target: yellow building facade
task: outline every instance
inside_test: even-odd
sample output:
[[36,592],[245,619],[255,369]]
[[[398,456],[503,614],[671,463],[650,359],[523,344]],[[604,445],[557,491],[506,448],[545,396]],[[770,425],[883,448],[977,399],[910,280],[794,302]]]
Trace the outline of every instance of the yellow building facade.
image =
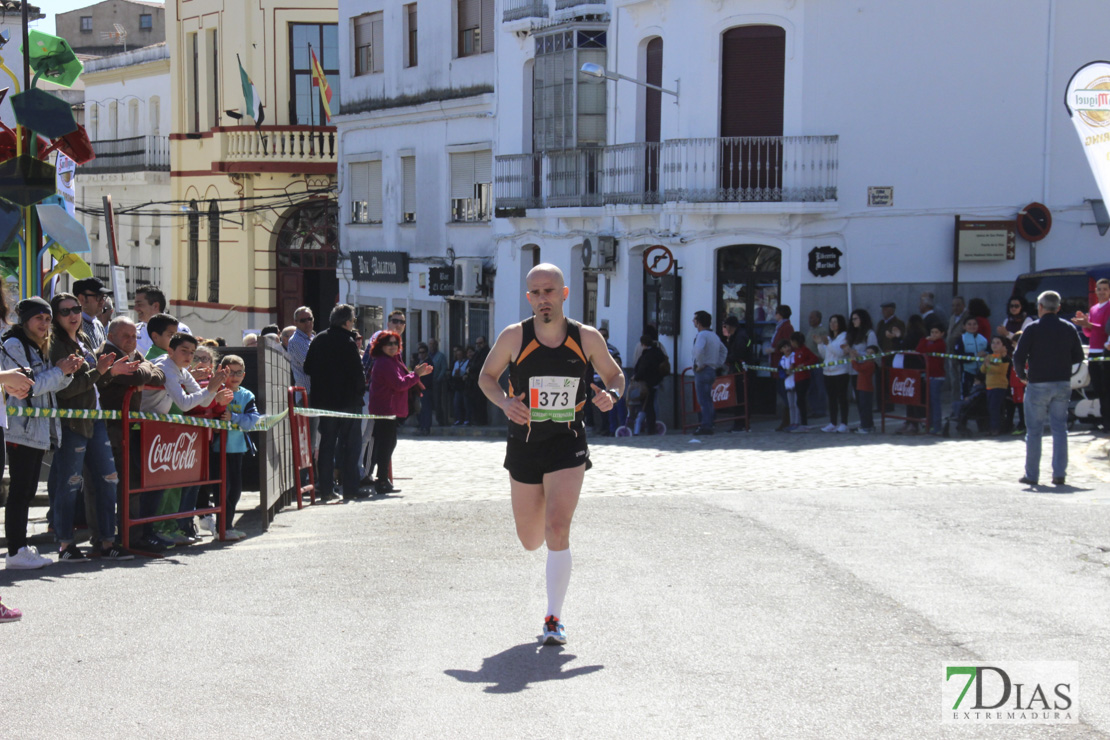
[[[171,240],[174,280],[166,289],[171,312],[204,337],[224,336],[234,346],[245,332],[271,323],[290,324],[295,307],[309,304],[323,321],[338,298],[335,190],[336,180],[336,129],[326,124],[318,90],[311,85],[310,44],[335,90],[333,101],[338,106],[339,57],[336,2],[304,0],[291,4],[177,0],[166,28],[171,61],[172,131],[170,135],[172,208],[176,211]],[[245,104],[240,68],[250,77],[264,108],[259,128]]]

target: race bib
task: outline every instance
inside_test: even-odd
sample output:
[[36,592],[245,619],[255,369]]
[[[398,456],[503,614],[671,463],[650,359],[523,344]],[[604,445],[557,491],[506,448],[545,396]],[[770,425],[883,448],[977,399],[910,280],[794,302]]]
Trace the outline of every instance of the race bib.
[[571,377],[538,376],[530,378],[529,399],[530,418],[532,422],[551,421],[562,423],[574,422],[576,401],[580,379]]

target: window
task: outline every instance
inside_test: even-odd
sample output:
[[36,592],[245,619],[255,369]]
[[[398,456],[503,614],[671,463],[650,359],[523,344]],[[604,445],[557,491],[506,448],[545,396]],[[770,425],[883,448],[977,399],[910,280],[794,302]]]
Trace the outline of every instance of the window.
[[197,301],[199,292],[199,241],[200,217],[196,201],[192,200],[189,204],[188,221],[188,272],[187,299],[191,301]]
[[494,0],[457,0],[457,20],[458,26],[457,57],[465,57],[494,51]]
[[476,222],[489,220],[491,211],[492,154],[489,150],[473,152],[451,154],[451,196],[452,222]]
[[587,62],[607,66],[606,35],[604,30],[570,29],[536,37],[533,89],[533,134],[535,151],[571,149],[587,145],[604,145],[606,141],[606,81],[586,78],[577,72]]
[[418,59],[417,28],[417,3],[411,3],[405,6],[406,39],[405,62],[405,67],[413,67],[417,66]]
[[149,122],[148,127],[150,134],[156,136],[160,135],[160,98],[154,95],[149,102],[148,118]]
[[350,164],[351,192],[351,223],[365,223],[380,224],[382,220],[382,165],[381,160],[366,162],[358,162]]
[[207,39],[211,55],[211,66],[207,88],[207,96],[211,104],[210,108],[211,114],[211,126],[220,126],[219,85],[220,72],[219,65],[217,29],[212,29],[208,32]]
[[415,223],[416,219],[416,158],[412,156],[402,156],[401,160],[402,166],[402,223]]
[[80,29],[82,33],[91,33],[93,29],[92,18],[91,16],[80,16]]
[[140,14],[139,19],[139,26],[140,30],[146,31],[150,31],[153,27],[151,14]]
[[209,203],[208,216],[209,264],[209,273],[208,302],[219,303],[220,259],[219,222],[220,214],[217,202],[213,200]]
[[113,140],[118,138],[118,103],[113,101],[108,105],[108,138]]
[[189,132],[200,132],[199,78],[198,74],[199,60],[198,38],[196,33],[189,33],[186,38],[186,50],[191,55],[190,62],[186,68],[186,88],[187,92],[186,105],[186,123]]
[[94,141],[98,141],[99,109],[98,104],[90,101],[88,105],[88,123],[87,130],[90,140]]
[[333,101],[340,98],[338,32],[336,24],[290,24],[290,65],[291,94],[289,99],[291,125],[325,125],[326,119],[318,88],[313,88],[309,53],[308,48],[310,43],[315,52],[333,93]]
[[364,15],[354,19],[355,29],[355,76],[384,72],[384,32],[383,11]]
[[128,102],[128,137],[135,137],[141,134],[139,126],[139,100],[133,99]]

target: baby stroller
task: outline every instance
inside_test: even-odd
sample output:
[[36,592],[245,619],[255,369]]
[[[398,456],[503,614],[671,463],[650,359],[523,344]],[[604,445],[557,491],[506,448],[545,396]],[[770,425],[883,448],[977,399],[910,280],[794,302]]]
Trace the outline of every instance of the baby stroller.
[[[632,381],[629,385],[626,397],[628,412],[625,424],[616,429],[614,436],[619,437],[631,437],[634,433],[639,434],[646,423],[646,414],[644,410],[644,403],[647,394],[642,381]],[[667,427],[661,420],[656,419],[654,434],[661,435],[666,434]]]
[[[970,421],[974,421],[978,432],[983,433],[989,430],[989,411],[986,387],[981,384],[976,384],[972,388],[968,396],[961,401],[956,418],[956,434],[962,438],[970,438],[972,434],[969,425]],[[947,424],[946,423],[944,436],[949,436]]]

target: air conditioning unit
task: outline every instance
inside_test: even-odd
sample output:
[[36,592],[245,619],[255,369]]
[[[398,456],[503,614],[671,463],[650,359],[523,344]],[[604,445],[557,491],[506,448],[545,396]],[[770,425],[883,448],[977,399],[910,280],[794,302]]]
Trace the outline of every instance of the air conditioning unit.
[[454,295],[459,296],[481,296],[483,269],[483,260],[479,258],[460,258],[455,260],[454,266],[455,270],[455,288]]
[[617,240],[612,236],[606,236],[602,235],[597,238],[597,264],[599,269],[606,270],[614,269],[617,261]]

